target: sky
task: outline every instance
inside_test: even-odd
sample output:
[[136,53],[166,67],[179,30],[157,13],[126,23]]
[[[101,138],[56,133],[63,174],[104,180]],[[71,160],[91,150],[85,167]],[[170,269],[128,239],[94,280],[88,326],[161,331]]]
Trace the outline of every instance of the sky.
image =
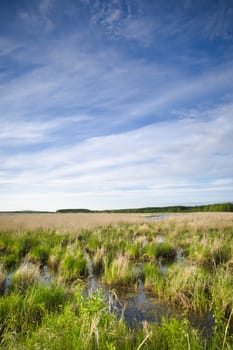
[[173,205],[191,205],[233,201],[233,0],[74,0],[1,0],[0,7],[0,210],[56,210],[62,208],[108,209]]

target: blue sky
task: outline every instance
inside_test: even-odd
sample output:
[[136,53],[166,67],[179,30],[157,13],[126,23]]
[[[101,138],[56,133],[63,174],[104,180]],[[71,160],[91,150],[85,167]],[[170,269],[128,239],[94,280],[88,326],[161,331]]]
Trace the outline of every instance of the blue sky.
[[0,210],[55,210],[59,208],[80,208],[103,209],[184,204],[200,204],[233,200],[233,1],[195,0],[169,0],[165,1],[137,0],[20,0],[10,1],[2,0],[0,6],[0,116],[1,120],[0,137]]

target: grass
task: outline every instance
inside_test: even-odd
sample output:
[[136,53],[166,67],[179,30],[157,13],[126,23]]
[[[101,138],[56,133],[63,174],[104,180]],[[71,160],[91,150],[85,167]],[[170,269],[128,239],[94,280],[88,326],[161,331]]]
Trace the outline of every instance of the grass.
[[[233,285],[233,213],[207,213],[179,215],[163,221],[151,222],[142,221],[130,222],[118,223],[119,218],[118,214],[104,214],[102,225],[97,221],[102,218],[97,214],[38,214],[37,220],[42,222],[41,215],[45,215],[45,225],[49,226],[47,231],[38,227],[37,222],[24,224],[37,228],[31,231],[26,230],[24,225],[19,226],[13,230],[0,231],[0,288],[2,294],[7,273],[12,272],[12,280],[8,293],[0,297],[0,348],[5,349],[136,349],[188,349],[225,350],[233,348],[233,299],[232,295]],[[83,286],[90,270],[99,276],[109,287],[116,288],[123,286],[129,288],[136,287],[138,278],[143,279],[145,290],[172,304],[177,305],[186,312],[193,310],[200,312],[212,310],[215,321],[213,338],[207,344],[198,332],[191,327],[187,320],[164,319],[160,325],[144,323],[144,327],[133,330],[129,329],[125,322],[109,311],[109,302],[101,291],[84,297]],[[53,277],[51,282],[46,284],[42,277],[44,266],[48,266]],[[184,253],[182,261],[176,262],[176,250],[182,248]],[[75,226],[76,221],[90,218],[91,223],[80,222]],[[166,275],[161,270],[160,263],[166,264]],[[23,215],[25,220],[32,220],[34,216]],[[18,220],[23,218],[19,216],[12,224],[18,225]],[[67,224],[68,217],[74,221]],[[93,267],[87,266],[92,262]]]
[[1,262],[0,264],[0,293],[4,292],[3,291],[6,277],[6,271],[3,264]]
[[22,295],[12,294],[4,299],[4,303],[1,304],[0,313],[1,322],[5,323],[5,328],[1,340],[1,347],[6,349],[72,349],[88,350],[95,349],[168,349],[172,350],[177,349],[186,349],[188,342],[193,349],[202,349],[203,342],[198,333],[192,330],[188,322],[172,319],[168,321],[164,319],[161,326],[144,323],[143,328],[136,333],[128,328],[122,319],[119,320],[114,314],[109,313],[109,305],[104,299],[103,295],[100,291],[87,298],[83,296],[82,290],[78,285],[73,292],[72,297],[67,295],[65,291],[60,287],[52,286],[50,288],[45,286],[37,286],[39,287],[29,289],[23,299]]
[[40,280],[40,273],[39,266],[31,263],[25,263],[20,266],[13,275],[12,280],[10,287],[10,289],[20,293],[24,293],[29,287],[39,282]]
[[130,263],[129,255],[123,255],[119,254],[110,264],[105,267],[105,271],[104,273],[103,280],[109,284],[109,285],[114,286],[120,285],[121,286],[129,286],[136,282],[136,273],[133,264]]
[[112,224],[127,223],[131,223],[140,222],[141,218],[145,217],[145,214],[132,214],[116,213],[112,214],[104,213],[74,213],[76,214],[69,213],[63,214],[59,213],[45,214],[6,214],[0,213],[0,230],[5,231],[17,230],[24,231],[32,231],[42,229],[47,231],[54,230],[61,233],[67,232],[76,232],[81,229],[92,229],[96,227]]
[[160,297],[163,297],[164,293],[165,280],[164,276],[157,265],[154,263],[145,263],[143,271],[145,280],[145,288]]
[[76,247],[75,246],[75,250],[72,246],[68,246],[65,254],[59,265],[59,273],[64,280],[68,282],[69,281],[73,281],[79,278],[86,277],[87,277],[87,263],[84,252],[80,248]]
[[28,335],[33,333],[41,324],[43,319],[49,314],[58,314],[65,303],[69,298],[66,291],[62,287],[54,285],[47,286],[39,284],[37,285],[33,285],[23,292],[19,294],[16,290],[12,291],[10,295],[6,296],[0,300],[0,324],[2,325],[1,334],[1,343],[0,347],[5,349],[20,348],[19,344],[22,338],[24,343]]
[[193,265],[179,264],[175,264],[169,268],[167,272],[165,285],[164,290],[164,296],[168,299],[174,303],[180,304],[184,309],[192,309],[196,311],[204,311],[208,310],[209,306],[209,291],[211,282],[209,274],[198,266]]

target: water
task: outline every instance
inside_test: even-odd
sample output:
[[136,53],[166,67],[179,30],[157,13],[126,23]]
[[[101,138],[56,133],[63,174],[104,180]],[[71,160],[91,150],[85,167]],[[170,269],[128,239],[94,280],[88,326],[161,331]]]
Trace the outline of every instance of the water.
[[178,248],[176,252],[176,261],[177,263],[182,262],[185,260],[184,252],[182,248]]
[[89,276],[93,276],[93,264],[91,259],[88,253],[86,252],[85,251],[85,255],[87,266],[88,274]]
[[52,274],[51,274],[48,266],[46,265],[44,266],[43,267],[41,273],[40,280],[42,283],[48,285],[53,283],[54,282],[54,278]]
[[[50,271],[48,266],[46,265],[44,265],[41,270],[39,276],[38,281],[44,284],[48,285],[53,283],[54,282],[54,278]],[[4,284],[4,290],[3,294],[6,295],[8,295],[10,287],[12,282],[12,278],[14,274],[17,270],[16,271],[8,273]],[[25,259],[20,266],[19,268],[23,268],[27,269],[30,265]]]
[[[109,311],[114,312],[119,318],[123,317],[129,326],[133,328],[140,326],[145,321],[158,323],[160,324],[163,317],[168,318],[184,319],[184,314],[181,309],[176,306],[161,300],[151,295],[144,290],[144,286],[142,280],[138,278],[138,285],[136,290],[124,288],[117,288],[114,293],[110,290],[109,286],[102,284],[101,280],[96,278],[93,274],[93,268],[90,256],[87,253],[86,257],[88,266],[89,265],[88,271],[92,274],[87,278],[86,295],[89,295],[102,289],[107,301],[109,305]],[[185,318],[187,318],[192,326],[199,329],[204,337],[208,338],[212,336],[212,329],[214,324],[214,320],[211,312],[206,312],[201,314],[189,311]],[[181,248],[177,254],[177,260],[183,259],[183,251]],[[161,264],[160,268],[166,273],[168,266]],[[136,266],[135,268],[140,270],[141,266]]]
[[157,238],[157,242],[158,244],[163,243],[164,243],[165,239],[164,236],[158,235]]
[[[140,326],[143,321],[159,323],[160,324],[163,317],[168,318],[174,317],[181,320],[182,319],[187,318],[192,326],[201,330],[202,334],[205,338],[210,338],[212,335],[212,329],[214,324],[214,320],[211,312],[206,312],[202,314],[191,312],[184,316],[182,310],[178,307],[161,300],[151,295],[144,290],[144,286],[142,280],[138,278],[138,285],[136,290],[124,288],[119,288],[113,292],[108,286],[103,284],[100,279],[96,278],[93,273],[93,265],[90,257],[86,252],[87,267],[89,275],[86,281],[86,290],[85,295],[89,295],[101,289],[102,290],[109,305],[109,311],[115,313],[119,318],[123,317],[129,326],[133,328]],[[53,277],[50,273],[48,266],[44,266],[41,272],[41,282],[44,283],[49,284],[53,282]],[[4,290],[4,295],[7,295],[9,290],[13,273],[9,273],[5,281]],[[184,259],[182,248],[177,253],[177,261]],[[162,272],[166,274],[167,265],[161,265],[160,267]],[[141,266],[134,267],[140,272]]]
[[152,216],[146,218],[146,221],[158,221],[166,219],[172,216],[171,214],[162,214],[158,215]]
[[151,295],[144,290],[142,281],[139,281],[139,285],[137,291],[132,291],[120,289],[118,291],[119,300],[122,305],[125,305],[124,313],[124,317],[127,323],[132,327],[137,327],[141,325],[145,321],[150,322],[154,322],[160,324],[163,317],[168,319],[172,317],[180,320],[185,318],[189,320],[190,324],[195,328],[199,329],[204,337],[209,338],[212,334],[212,329],[214,324],[214,320],[211,312],[200,313],[190,312],[186,315],[184,315],[181,309],[174,305],[170,304],[155,297]]
[[9,273],[6,278],[4,285],[4,295],[7,295],[8,293],[11,282],[12,277],[13,273]]

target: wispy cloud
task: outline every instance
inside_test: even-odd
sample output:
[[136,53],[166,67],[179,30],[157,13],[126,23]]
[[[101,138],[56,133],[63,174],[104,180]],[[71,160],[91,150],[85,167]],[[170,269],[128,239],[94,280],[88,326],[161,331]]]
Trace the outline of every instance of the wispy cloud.
[[51,11],[53,7],[54,3],[54,0],[42,0],[37,3],[35,7],[34,8],[33,3],[30,8],[26,8],[21,10],[18,15],[23,24],[26,26],[27,30],[32,31],[38,32],[39,31],[47,32],[51,31],[54,27],[54,24],[51,15]]
[[[154,196],[158,194],[167,196],[171,193],[171,199],[175,192],[185,192],[193,193],[197,191],[197,185],[199,192],[209,192],[218,194],[225,189],[229,190],[233,189],[232,182],[222,182],[222,176],[228,179],[233,176],[231,163],[229,164],[233,142],[231,137],[233,130],[231,119],[233,109],[232,105],[227,105],[217,109],[208,111],[209,119],[203,121],[201,113],[196,120],[188,118],[177,121],[162,122],[123,134],[94,138],[75,146],[52,148],[45,151],[26,155],[21,155],[3,160],[5,174],[0,181],[7,186],[22,186],[27,183],[29,193],[37,192],[41,188],[48,188],[49,192],[64,195],[73,192],[74,187],[76,193],[82,196],[87,192],[95,198],[96,204],[98,196],[107,196],[112,206],[114,206],[114,197],[118,192],[122,195],[127,193],[131,195],[140,193],[148,199],[151,195],[151,190]],[[134,204],[129,201],[129,205]]]
[[14,28],[22,28],[22,34],[3,30],[0,39],[0,159],[0,192],[2,209],[10,208],[14,201],[19,209],[21,197],[23,208],[38,200],[43,210],[42,197],[50,209],[58,206],[119,207],[182,203],[231,199],[232,189],[232,143],[233,125],[232,120],[233,58],[229,40],[231,36],[232,7],[217,3],[205,8],[193,1],[180,1],[180,6],[174,6],[174,2],[141,2],[136,0],[102,1],[92,0],[69,1],[63,4],[53,0],[45,0],[38,2],[25,2],[24,6],[16,7]]

